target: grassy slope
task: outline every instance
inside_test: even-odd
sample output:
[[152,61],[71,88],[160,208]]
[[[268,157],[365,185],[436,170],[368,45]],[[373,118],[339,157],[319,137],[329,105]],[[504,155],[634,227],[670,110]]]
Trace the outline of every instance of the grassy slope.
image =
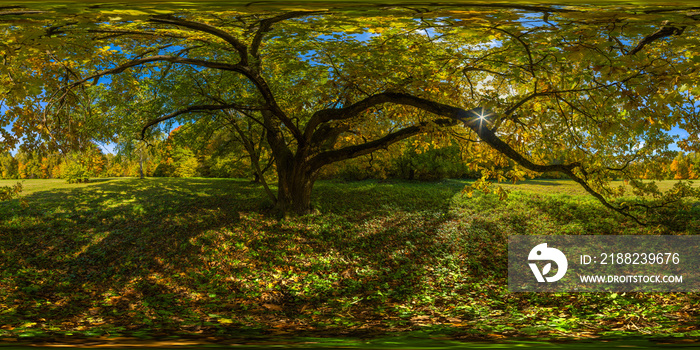
[[[506,292],[507,262],[506,239],[511,234],[655,234],[660,228],[641,228],[608,212],[589,196],[570,196],[578,191],[573,183],[564,181],[524,182],[505,202],[486,194],[469,199],[459,194],[465,182],[452,180],[438,183],[319,182],[315,189],[315,201],[324,215],[280,219],[260,213],[266,201],[260,187],[245,181],[217,179],[101,179],[89,184],[69,185],[60,180],[28,180],[24,182],[27,207],[14,200],[0,205],[0,338],[52,335],[156,335],[239,334],[246,329],[283,334],[291,331],[354,333],[416,329],[450,331],[459,337],[494,338],[518,336],[557,337],[589,337],[610,334],[697,336],[698,295],[694,294],[606,293],[514,294]],[[692,211],[681,234],[700,232],[700,212]],[[0,186],[14,182],[0,180]]]

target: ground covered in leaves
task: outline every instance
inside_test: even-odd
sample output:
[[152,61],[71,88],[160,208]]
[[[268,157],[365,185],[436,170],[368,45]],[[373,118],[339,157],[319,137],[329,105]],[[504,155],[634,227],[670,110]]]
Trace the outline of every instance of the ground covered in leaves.
[[532,181],[513,187],[508,199],[476,193],[470,198],[460,192],[468,182],[453,180],[435,183],[361,181],[355,182],[322,181],[315,186],[314,201],[322,214],[281,219],[265,210],[269,205],[260,186],[243,180],[221,179],[96,179],[89,184],[69,185],[60,180],[26,180],[23,199],[0,203],[0,341],[56,337],[121,337],[162,338],[261,336],[369,336],[408,331],[438,334],[455,339],[506,339],[524,337],[541,340],[627,336],[677,337],[685,339],[699,337],[700,297],[695,293],[508,293],[507,288],[507,236],[514,234],[692,234],[700,232],[700,212],[697,208],[682,214],[688,219],[673,231],[660,227],[641,227],[608,211],[569,181]]

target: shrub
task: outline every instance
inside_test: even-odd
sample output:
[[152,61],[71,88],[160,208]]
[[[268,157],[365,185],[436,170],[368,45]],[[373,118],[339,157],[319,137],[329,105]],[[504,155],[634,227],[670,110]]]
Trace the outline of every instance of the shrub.
[[455,145],[451,145],[446,147],[436,148],[431,146],[429,149],[423,152],[419,152],[414,148],[409,148],[404,151],[403,155],[395,160],[393,165],[395,176],[400,178],[412,180],[433,181],[448,178],[462,178],[471,174],[467,166],[462,162],[460,152],[459,146]]
[[155,177],[170,177],[174,175],[175,169],[172,165],[165,163],[160,163],[156,168],[153,173],[154,178]]
[[64,168],[61,172],[63,178],[66,179],[68,183],[85,183],[89,181],[90,173],[86,166],[80,162],[73,159],[69,159],[65,164]]
[[375,173],[371,167],[361,166],[356,163],[349,163],[338,170],[337,177],[347,181],[351,181],[364,180],[370,178],[375,177]]
[[198,160],[193,156],[189,156],[187,157],[183,157],[178,167],[175,171],[174,175],[177,177],[184,177],[184,178],[197,176],[199,172],[198,173],[199,164]]

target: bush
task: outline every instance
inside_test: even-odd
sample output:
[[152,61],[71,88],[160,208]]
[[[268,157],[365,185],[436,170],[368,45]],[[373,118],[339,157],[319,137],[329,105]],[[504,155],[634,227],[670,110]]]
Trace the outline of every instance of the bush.
[[431,147],[424,152],[419,152],[414,148],[409,148],[404,151],[403,155],[394,161],[393,168],[395,177],[411,180],[433,181],[448,178],[462,178],[471,175],[470,171],[461,159],[459,146],[455,145],[439,148]]
[[184,178],[197,176],[199,174],[198,170],[199,164],[198,160],[193,156],[183,157],[178,167],[175,171],[174,176],[178,177],[182,177]]
[[337,177],[347,181],[351,181],[364,180],[370,178],[376,177],[375,173],[371,167],[361,166],[355,163],[348,163],[343,166],[337,173]]
[[153,173],[154,178],[155,177],[170,177],[174,175],[175,169],[172,165],[164,163],[160,163],[156,168]]
[[219,156],[212,156],[205,159],[204,164],[200,167],[202,176],[220,178],[245,178],[249,176],[252,168],[246,158],[242,158],[247,161],[242,161],[233,155]]
[[90,173],[86,166],[82,164],[78,161],[72,160],[68,160],[64,168],[61,172],[62,173],[62,177],[66,179],[68,183],[85,183],[89,181]]

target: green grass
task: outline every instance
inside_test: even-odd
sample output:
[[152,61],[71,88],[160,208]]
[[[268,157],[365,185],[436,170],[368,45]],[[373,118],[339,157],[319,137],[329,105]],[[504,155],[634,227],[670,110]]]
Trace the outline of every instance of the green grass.
[[[24,205],[17,200],[0,203],[0,338],[132,336],[146,338],[211,336],[247,339],[300,336],[375,336],[390,332],[419,332],[451,339],[556,339],[631,336],[694,338],[700,336],[697,323],[699,297],[694,293],[627,293],[619,296],[603,293],[512,294],[507,292],[507,236],[513,234],[694,234],[700,231],[700,212],[690,211],[682,231],[670,232],[662,227],[641,227],[606,210],[590,196],[579,194],[571,181],[528,181],[516,186],[506,201],[478,193],[470,199],[460,193],[466,181],[450,180],[437,183],[361,181],[357,182],[320,181],[315,187],[313,201],[323,214],[279,219],[264,210],[269,203],[259,185],[233,179],[129,179],[97,179],[89,184],[70,185],[61,180],[25,180]],[[0,186],[15,183],[4,179]]]

